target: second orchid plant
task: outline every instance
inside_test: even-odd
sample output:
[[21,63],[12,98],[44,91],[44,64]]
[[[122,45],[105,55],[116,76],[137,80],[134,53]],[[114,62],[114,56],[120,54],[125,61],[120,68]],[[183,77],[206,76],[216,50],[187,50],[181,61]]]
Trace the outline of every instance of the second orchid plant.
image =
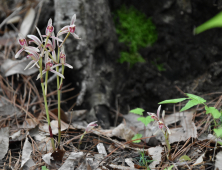
[[[19,43],[22,48],[16,53],[15,58],[18,58],[23,51],[28,53],[27,57],[32,59],[26,67],[25,70],[30,69],[36,65],[39,69],[39,73],[36,79],[40,79],[44,101],[46,114],[48,125],[52,146],[54,151],[57,150],[55,146],[51,127],[48,107],[47,100],[47,89],[48,73],[49,71],[57,75],[57,86],[58,108],[58,147],[59,149],[61,138],[61,127],[60,104],[60,95],[64,77],[64,67],[66,66],[72,69],[73,67],[66,63],[66,57],[63,45],[66,40],[71,33],[75,39],[80,39],[78,35],[74,33],[76,27],[75,25],[76,15],[74,14],[71,20],[70,25],[64,27],[58,32],[56,37],[54,33],[54,28],[52,24],[52,20],[49,18],[48,24],[46,28],[45,35],[42,35],[37,27],[36,28],[39,35],[40,39],[34,35],[26,36],[32,40],[28,44],[25,38],[19,33]],[[66,33],[66,37],[62,40],[58,37]],[[32,42],[35,43],[35,47],[28,45]],[[59,67],[62,67],[62,73],[59,72]],[[56,45],[58,50],[56,55],[55,49],[56,51]],[[45,73],[45,81],[43,76]],[[43,58],[44,60],[44,68],[43,65]]]

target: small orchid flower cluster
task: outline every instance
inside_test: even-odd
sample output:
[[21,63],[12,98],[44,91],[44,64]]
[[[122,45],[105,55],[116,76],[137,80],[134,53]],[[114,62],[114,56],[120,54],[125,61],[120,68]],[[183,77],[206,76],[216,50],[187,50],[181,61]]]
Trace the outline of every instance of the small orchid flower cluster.
[[[153,119],[156,121],[157,121],[159,128],[163,132],[165,139],[166,144],[168,152],[168,157],[171,149],[171,147],[169,141],[169,136],[171,133],[170,129],[167,126],[164,121],[165,113],[165,112],[163,109],[162,116],[162,120],[160,120],[160,116],[161,104],[158,108],[157,112],[157,116],[156,114],[147,112],[151,117]],[[165,129],[167,130],[164,130]]]
[[[55,152],[55,148],[53,136],[51,128],[49,115],[47,101],[47,87],[48,73],[49,71],[57,75],[58,109],[58,148],[60,145],[61,136],[60,103],[60,96],[61,88],[63,83],[64,75],[64,66],[68,67],[72,69],[73,67],[66,63],[66,57],[63,45],[66,40],[71,33],[75,39],[80,39],[78,35],[74,33],[75,31],[76,25],[74,24],[76,20],[76,15],[74,14],[71,20],[70,24],[62,28],[57,34],[56,37],[54,33],[54,28],[52,24],[52,19],[49,19],[45,32],[45,35],[41,35],[40,30],[36,27],[38,33],[40,38],[34,35],[28,35],[27,37],[32,40],[28,44],[24,36],[20,34],[18,41],[22,48],[16,53],[15,58],[18,58],[23,51],[28,53],[27,57],[32,59],[24,69],[30,69],[36,66],[39,68],[39,73],[37,79],[41,79],[41,83],[44,100],[47,119],[49,127],[50,136],[52,145]],[[62,40],[58,37],[66,33],[66,37]],[[59,72],[59,67],[62,67],[62,73]],[[34,43],[35,47],[31,46],[30,47],[30,43]],[[45,66],[43,69],[43,57],[44,59]],[[56,51],[55,53],[56,47],[56,43],[58,51],[56,55]],[[45,82],[44,84],[43,76],[45,73]]]
[[156,121],[157,121],[159,128],[165,133],[163,129],[164,127],[166,129],[168,134],[171,134],[170,129],[166,126],[164,120],[165,112],[163,109],[162,116],[162,120],[160,120],[160,116],[161,104],[158,108],[157,112],[157,116],[156,114],[147,112],[151,117],[153,119]]
[[80,144],[85,134],[89,133],[94,127],[98,126],[97,121],[95,121],[90,123],[89,123],[86,128],[84,133],[81,135],[80,141],[79,145]]

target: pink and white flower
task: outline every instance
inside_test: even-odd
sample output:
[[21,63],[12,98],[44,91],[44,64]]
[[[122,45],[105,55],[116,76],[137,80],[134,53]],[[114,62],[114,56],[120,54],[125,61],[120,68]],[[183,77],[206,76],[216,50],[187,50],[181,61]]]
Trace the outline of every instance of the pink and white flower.
[[20,33],[19,35],[19,39],[18,40],[19,44],[23,47],[16,53],[15,58],[18,58],[21,53],[26,50],[28,50],[32,52],[39,52],[39,49],[34,47],[28,46],[27,43],[26,39],[24,37],[24,35],[23,37]]
[[156,121],[157,121],[158,125],[161,130],[163,130],[164,126],[165,127],[169,135],[170,134],[171,134],[170,130],[166,125],[164,121],[165,111],[162,112],[162,120],[160,120],[160,115],[161,105],[158,107],[157,114],[147,112],[151,117],[153,119]]
[[89,123],[86,128],[85,131],[86,132],[90,132],[95,126],[99,126],[98,125],[96,122],[98,121],[95,121],[90,123]]
[[79,39],[81,39],[78,35],[74,33],[75,31],[75,29],[76,25],[74,24],[76,20],[76,14],[74,14],[72,18],[69,26],[65,26],[58,32],[57,37],[63,34],[67,33],[71,33],[74,37],[74,38]]
[[[42,71],[42,75],[46,73],[48,71],[49,71],[59,76],[64,79],[65,77],[60,73],[54,70],[53,69],[58,66],[58,64],[54,65],[53,64],[51,60],[51,59],[48,58],[48,53],[50,52],[46,51],[45,56],[45,69]],[[38,80],[40,78],[40,74],[39,73],[36,80]]]

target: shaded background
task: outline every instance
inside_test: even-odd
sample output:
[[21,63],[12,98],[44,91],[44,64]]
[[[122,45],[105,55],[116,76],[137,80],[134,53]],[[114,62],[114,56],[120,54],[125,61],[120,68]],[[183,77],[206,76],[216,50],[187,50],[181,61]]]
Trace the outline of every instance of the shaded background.
[[[132,109],[138,107],[142,108],[146,111],[155,112],[158,106],[158,102],[168,99],[175,98],[179,98],[184,96],[182,92],[191,93],[198,95],[221,91],[221,77],[222,71],[221,66],[221,42],[222,32],[220,28],[212,29],[198,35],[193,36],[193,29],[214,16],[220,11],[219,6],[208,0],[198,0],[194,1],[186,0],[160,0],[156,1],[152,0],[147,1],[143,0],[138,1],[134,0],[98,0],[94,1],[74,0],[65,0],[64,2],[48,0],[43,2],[37,25],[43,34],[48,20],[51,17],[55,25],[56,31],[69,23],[73,13],[77,13],[76,32],[83,40],[78,41],[71,38],[66,42],[66,52],[68,57],[67,62],[75,67],[73,70],[66,70],[65,76],[64,85],[71,83],[75,90],[62,96],[63,100],[79,94],[80,97],[71,100],[62,105],[63,110],[66,111],[73,107],[74,110],[87,109],[87,120],[92,121],[98,119],[101,125],[105,128],[115,125],[116,112],[121,113],[118,117],[118,122],[122,121],[121,114],[126,114]],[[151,17],[152,21],[156,27],[158,38],[156,42],[151,46],[140,48],[138,52],[145,59],[145,63],[137,63],[131,67],[128,63],[120,64],[118,61],[121,51],[127,48],[124,44],[119,42],[114,22],[116,11],[120,9],[124,5],[128,8],[132,6],[149,18]],[[37,11],[39,8],[39,1],[5,1],[1,0],[1,22],[10,14],[4,6],[12,9],[23,5],[27,8],[33,7]],[[13,30],[17,33],[11,25],[1,27],[1,37],[5,32]],[[173,105],[164,105],[163,108],[167,110],[172,110]],[[160,71],[153,62],[163,67],[165,71]],[[203,97],[208,100],[212,99],[212,95]],[[51,88],[55,88],[55,83],[51,82]],[[22,18],[26,13],[20,13]],[[19,24],[15,24],[15,26],[19,28]],[[10,58],[14,58],[11,54]],[[35,83],[39,87],[38,82]]]

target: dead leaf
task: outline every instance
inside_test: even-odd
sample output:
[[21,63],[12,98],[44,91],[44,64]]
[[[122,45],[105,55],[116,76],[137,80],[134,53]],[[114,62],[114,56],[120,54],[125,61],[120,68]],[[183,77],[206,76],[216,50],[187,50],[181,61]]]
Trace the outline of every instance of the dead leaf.
[[30,159],[31,151],[32,153],[32,148],[31,144],[28,140],[28,138],[27,136],[23,147],[22,154],[22,160],[21,167],[23,167],[23,165]]
[[22,170],[30,170],[31,168],[32,167],[36,165],[34,161],[30,158],[23,166]]
[[131,140],[136,133],[131,130],[128,126],[122,123],[121,124],[117,126],[117,127],[112,130],[112,136],[116,136],[122,139],[125,139],[127,141]]
[[3,159],[4,158],[6,153],[8,152],[9,142],[9,127],[4,127],[6,128],[1,128],[0,131],[0,152],[1,150],[0,155],[0,159]]
[[215,166],[215,170],[218,168],[220,170],[222,170],[222,151],[221,151],[217,153],[216,157]]
[[[51,126],[52,132],[54,135],[58,134],[58,121],[56,120],[52,120],[51,122]],[[40,129],[45,132],[49,133],[48,127],[48,123],[44,123],[46,124],[40,126]],[[61,123],[61,131],[63,131],[67,129],[68,127],[71,128],[72,128],[72,127],[65,123]]]
[[42,158],[45,162],[46,163],[51,166],[53,166],[51,164],[51,160],[53,160],[53,157],[51,157],[51,153],[48,153],[44,155],[43,154]]
[[79,164],[79,160],[84,156],[84,153],[83,152],[79,152],[75,153],[76,152],[71,152],[69,156],[66,160],[64,164],[59,168],[59,170],[63,170],[74,169],[76,166],[77,165]]
[[22,34],[25,38],[29,32],[30,29],[34,20],[35,16],[35,10],[32,8],[30,8],[27,12],[24,18],[20,28],[20,34]]
[[205,153],[203,153],[195,162],[193,165],[194,166],[201,164],[203,162],[203,158],[205,155]]
[[75,110],[73,111],[65,112],[65,114],[67,117],[69,121],[67,122],[68,124],[71,120],[71,122],[78,121],[76,120],[81,121],[86,118],[86,111],[88,110]]
[[5,60],[1,67],[1,71],[2,71],[4,77],[5,77],[16,74],[29,75],[36,73],[38,70],[38,68],[34,67],[33,68],[28,70],[24,70],[24,69],[29,62],[31,61],[30,59],[16,60],[6,59],[8,60]]
[[11,18],[5,23],[7,24],[11,24],[18,23],[21,19],[21,17],[19,16],[15,16]]
[[150,170],[151,169],[155,169],[156,165],[158,165],[160,163],[161,159],[161,154],[164,150],[164,148],[160,146],[156,146],[156,147],[149,148],[148,151],[154,161],[149,165]]
[[105,154],[103,155],[107,156],[107,153],[103,143],[99,143],[97,146],[97,149],[100,154]]
[[37,125],[37,119],[35,118],[31,119],[29,118],[25,120],[22,125],[19,126],[19,128],[24,129],[34,129]]

